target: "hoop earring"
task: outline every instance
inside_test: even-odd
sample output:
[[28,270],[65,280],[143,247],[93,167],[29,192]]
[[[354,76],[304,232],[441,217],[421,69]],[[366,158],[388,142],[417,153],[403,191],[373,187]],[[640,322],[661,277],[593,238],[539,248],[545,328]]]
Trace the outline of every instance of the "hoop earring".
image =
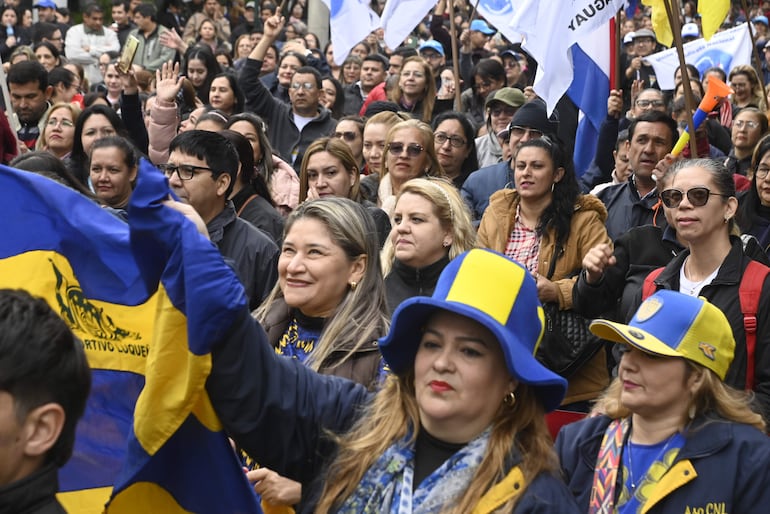
[[508,406],[511,407],[515,404],[516,400],[515,393],[512,391],[506,395],[503,400],[503,403]]

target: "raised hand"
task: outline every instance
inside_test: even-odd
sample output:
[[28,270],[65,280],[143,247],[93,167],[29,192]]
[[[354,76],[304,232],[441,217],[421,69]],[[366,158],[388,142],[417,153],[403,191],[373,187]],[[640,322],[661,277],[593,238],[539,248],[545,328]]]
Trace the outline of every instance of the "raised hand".
[[179,76],[179,63],[174,64],[170,61],[163,64],[161,68],[156,71],[156,92],[158,99],[169,103],[174,102],[176,97],[182,86],[183,78]]
[[590,284],[595,284],[602,278],[604,271],[608,266],[612,266],[616,264],[616,258],[614,257],[612,247],[606,243],[602,243],[590,249],[583,258],[582,266],[585,271],[585,275],[586,281]]

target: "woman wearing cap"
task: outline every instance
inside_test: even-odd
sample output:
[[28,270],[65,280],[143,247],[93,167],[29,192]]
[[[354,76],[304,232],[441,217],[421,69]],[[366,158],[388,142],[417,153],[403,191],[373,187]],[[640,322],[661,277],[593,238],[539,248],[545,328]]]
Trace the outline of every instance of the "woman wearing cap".
[[660,291],[646,300],[628,325],[601,320],[592,322],[591,329],[599,337],[622,344],[623,354],[616,379],[595,407],[598,416],[564,427],[555,441],[564,476],[578,502],[581,512],[599,513],[652,512],[661,514],[690,512],[741,513],[757,512],[770,502],[770,439],[763,433],[766,425],[761,415],[752,410],[751,396],[727,386],[723,381],[734,356],[735,342],[730,324],[719,309],[706,301],[671,291]]
[[390,334],[380,341],[380,349],[392,372],[379,392],[370,396],[363,387],[335,377],[324,377],[275,354],[256,325],[245,322],[231,327],[231,339],[216,352],[215,365],[229,368],[230,373],[213,373],[207,385],[215,399],[236,387],[239,394],[217,412],[232,437],[259,462],[302,483],[305,494],[297,512],[454,512],[577,513],[573,500],[558,475],[558,466],[542,414],[557,407],[565,391],[565,381],[540,365],[532,355],[543,328],[536,283],[521,266],[493,252],[475,249],[453,260],[441,276],[434,296],[413,298],[403,303],[394,315]]
[[[571,161],[548,136],[529,140],[520,145],[513,162],[515,190],[505,189],[493,194],[480,223],[477,244],[500,252],[524,264],[537,281],[540,301],[556,303],[560,310],[572,309],[572,290],[585,255],[597,244],[612,245],[605,228],[607,213],[602,203],[592,195],[580,195]],[[604,352],[599,351],[569,378],[570,383],[564,407],[570,410],[588,411],[587,402],[596,399],[609,383]]]
[[479,168],[490,166],[503,161],[503,152],[501,140],[501,136],[508,127],[517,109],[523,105],[526,100],[523,93],[517,89],[509,87],[502,87],[486,98],[486,127],[487,133],[476,138],[476,150]]
[[754,352],[749,351],[751,337],[747,333],[741,299],[742,279],[752,261],[734,226],[738,203],[735,196],[735,184],[732,176],[721,163],[708,159],[678,161],[666,174],[665,182],[667,187],[660,194],[661,200],[669,211],[677,237],[687,248],[676,256],[654,279],[650,276],[652,290],[669,289],[693,296],[702,296],[725,313],[731,325],[736,342],[735,359],[724,380],[726,384],[736,388],[745,388],[754,390],[756,403],[766,418],[770,412],[770,317],[770,275],[762,280],[751,279],[753,283],[759,281]]

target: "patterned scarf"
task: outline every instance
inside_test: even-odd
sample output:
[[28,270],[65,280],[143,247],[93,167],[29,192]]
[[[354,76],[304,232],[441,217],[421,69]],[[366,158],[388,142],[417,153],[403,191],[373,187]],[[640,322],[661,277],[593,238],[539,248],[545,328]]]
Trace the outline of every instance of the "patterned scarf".
[[619,466],[620,468],[623,443],[630,423],[627,418],[612,420],[605,432],[597,459],[592,490],[589,505],[589,514],[611,514],[615,511],[614,506],[615,490]]
[[467,489],[473,476],[484,457],[492,429],[487,429],[452,456],[430,475],[413,491],[414,461],[414,444],[409,442],[411,434],[396,442],[383,453],[366,472],[356,490],[343,504],[337,512],[344,513],[377,514],[385,513],[394,514],[428,514],[440,512],[443,508],[456,502]]

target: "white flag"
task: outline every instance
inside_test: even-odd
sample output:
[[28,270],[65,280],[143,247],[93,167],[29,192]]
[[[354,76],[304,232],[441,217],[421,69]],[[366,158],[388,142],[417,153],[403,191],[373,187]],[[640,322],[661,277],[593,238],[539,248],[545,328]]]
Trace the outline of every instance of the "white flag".
[[[727,75],[733,66],[744,64],[751,64],[752,46],[747,24],[744,24],[716,34],[708,41],[701,38],[683,45],[683,50],[686,63],[695,65],[701,74],[707,69],[714,66],[721,67]],[[679,66],[679,60],[675,47],[655,54],[650,55],[645,58],[654,68],[657,81],[662,90],[673,90],[675,86],[674,78],[676,70]]]
[[497,30],[512,43],[520,43],[523,35],[513,30],[509,23],[517,6],[520,2],[512,0],[479,0],[478,4],[477,11],[491,26]]
[[381,16],[381,25],[384,30],[384,38],[385,42],[389,48],[397,48],[406,38],[412,31],[435,6],[437,0],[387,0]]
[[558,1],[524,0],[516,6],[510,26],[512,30],[524,35],[523,48],[539,63],[533,87],[536,93],[545,100],[550,114],[573,81],[573,66],[570,49],[574,44],[598,29],[606,27],[606,23],[623,7],[625,0],[570,0]]
[[334,59],[337,65],[341,65],[344,60],[355,45],[365,39],[369,34],[380,26],[380,20],[378,16],[371,8],[368,2],[361,0],[321,0],[330,9],[330,25],[331,39],[333,46]]

